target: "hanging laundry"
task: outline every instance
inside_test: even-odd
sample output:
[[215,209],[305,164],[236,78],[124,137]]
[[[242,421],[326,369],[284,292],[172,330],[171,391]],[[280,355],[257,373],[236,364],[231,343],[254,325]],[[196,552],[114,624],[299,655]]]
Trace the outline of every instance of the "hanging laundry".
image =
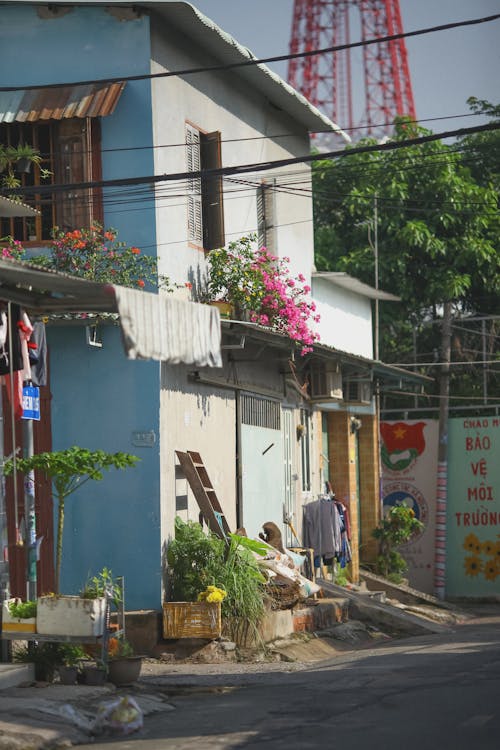
[[8,307],[3,309],[0,324],[0,375],[6,375],[13,371],[17,371],[23,368],[20,339],[18,333],[18,322],[22,320],[22,312],[20,306],[15,304],[9,304]]
[[335,499],[334,502],[339,516],[341,536],[341,550],[337,558],[341,568],[345,568],[347,564],[351,561],[350,534],[350,526],[348,510],[344,504]]
[[305,547],[313,549],[315,558],[321,557],[325,560],[330,560],[340,555],[342,547],[341,538],[340,520],[335,504],[327,494],[303,506],[303,543]]
[[29,341],[28,340],[29,357],[31,368],[31,380],[34,386],[43,386],[47,385],[47,348],[45,324],[42,322],[35,322],[33,325],[33,332]]
[[[15,419],[21,419],[23,414],[22,397],[23,373],[24,367],[22,342],[20,334],[21,328],[28,325],[23,319],[23,312],[18,305],[9,303],[7,307],[6,322],[6,332],[5,341],[0,350],[0,376],[3,376],[9,401],[13,406]],[[0,336],[0,341],[4,338],[3,330]],[[31,334],[31,323],[30,326],[30,336]]]

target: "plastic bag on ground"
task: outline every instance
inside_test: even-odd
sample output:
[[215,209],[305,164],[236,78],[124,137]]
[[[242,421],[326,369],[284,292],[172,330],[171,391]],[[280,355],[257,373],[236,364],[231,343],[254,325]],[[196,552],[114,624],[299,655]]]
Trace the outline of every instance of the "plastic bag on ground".
[[94,731],[110,731],[114,733],[126,735],[141,729],[143,725],[143,713],[136,701],[130,695],[115,699],[107,703],[100,704],[95,722]]

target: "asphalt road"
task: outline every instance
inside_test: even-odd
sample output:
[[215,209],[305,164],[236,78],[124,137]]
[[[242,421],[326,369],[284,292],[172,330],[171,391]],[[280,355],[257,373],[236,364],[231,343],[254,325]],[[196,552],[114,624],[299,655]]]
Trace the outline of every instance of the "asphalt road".
[[174,710],[148,716],[141,734],[92,743],[93,750],[213,750],[221,748],[270,748],[278,750],[306,750],[310,748],[341,748],[345,750],[435,750],[497,750],[500,746],[500,618],[495,617],[460,626],[450,633],[393,641],[378,647],[349,653],[300,671],[255,674],[235,677],[229,674],[211,675],[206,687],[193,688],[193,692],[179,694],[168,679],[152,681],[147,687],[168,696]]

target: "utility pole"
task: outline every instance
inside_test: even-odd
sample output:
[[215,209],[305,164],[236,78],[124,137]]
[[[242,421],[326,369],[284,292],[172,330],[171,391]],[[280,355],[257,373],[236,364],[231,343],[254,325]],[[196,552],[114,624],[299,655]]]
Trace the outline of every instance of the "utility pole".
[[444,302],[443,313],[441,343],[441,360],[443,364],[440,376],[439,442],[438,451],[437,485],[436,502],[435,559],[434,581],[435,595],[440,599],[445,599],[446,567],[446,539],[447,507],[447,475],[448,441],[449,395],[449,383],[451,352],[451,338],[452,306],[451,302]]

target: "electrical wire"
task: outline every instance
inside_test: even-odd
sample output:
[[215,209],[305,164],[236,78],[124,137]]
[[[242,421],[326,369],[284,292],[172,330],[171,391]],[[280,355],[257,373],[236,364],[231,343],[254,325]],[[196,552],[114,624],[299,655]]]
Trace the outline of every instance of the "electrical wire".
[[463,136],[475,133],[500,130],[500,121],[478,126],[422,136],[415,138],[350,148],[321,154],[310,154],[284,159],[238,165],[213,169],[192,171],[159,175],[151,175],[139,177],[118,178],[103,180],[51,185],[38,185],[35,189],[31,187],[4,188],[0,189],[0,195],[12,194],[23,195],[36,193],[40,195],[72,191],[79,189],[102,188],[120,186],[131,186],[149,183],[157,183],[183,180],[208,179],[216,177],[267,171],[277,168],[303,163],[309,163],[325,159],[346,157],[359,153],[368,153],[382,151],[393,151],[450,137]]
[[114,83],[126,81],[152,80],[170,77],[174,77],[229,70],[270,63],[315,56],[377,44],[382,44],[400,39],[409,38],[417,36],[495,21],[500,18],[500,13],[489,16],[434,26],[403,33],[388,35],[371,39],[324,48],[263,58],[252,57],[244,61],[207,66],[154,73],[102,78],[60,83],[25,85],[21,86],[0,86],[0,91],[7,92],[22,90],[37,90],[43,88],[59,88],[67,86],[100,84],[101,83]]

